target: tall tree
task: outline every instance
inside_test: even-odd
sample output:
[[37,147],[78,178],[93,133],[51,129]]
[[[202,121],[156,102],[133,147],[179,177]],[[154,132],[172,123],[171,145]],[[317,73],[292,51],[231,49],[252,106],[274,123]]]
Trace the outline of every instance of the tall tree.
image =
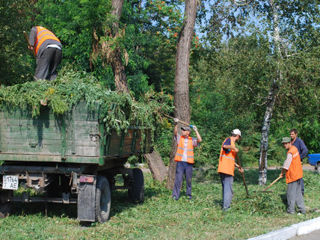
[[[197,0],[186,0],[185,3],[184,20],[182,28],[179,37],[177,45],[176,62],[175,80],[174,95],[175,117],[180,119],[186,122],[190,122],[190,115],[189,92],[189,71],[190,51],[192,40],[194,33],[195,22],[197,10]],[[174,184],[174,180],[176,164],[174,160],[174,156],[176,151],[176,144],[173,138],[172,149],[170,156],[170,159],[168,175],[167,187],[171,190]]]
[[266,103],[266,108],[261,133],[261,140],[259,164],[259,184],[266,184],[267,178],[267,162],[268,140],[270,125],[276,102],[279,106],[281,104],[277,100],[277,95],[286,85],[290,79],[291,72],[290,71],[290,59],[301,52],[303,52],[306,45],[306,36],[311,36],[313,30],[310,26],[319,15],[315,10],[320,7],[313,1],[302,2],[298,1],[293,3],[289,1],[285,1],[269,0],[265,8],[267,19],[269,19],[269,28],[272,34],[272,49],[275,68],[274,74]]
[[[111,64],[114,75],[115,85],[117,90],[123,92],[129,92],[125,70],[125,67],[122,60],[122,49],[117,45],[110,48],[110,45],[104,41],[102,43],[102,49],[106,49],[105,50],[108,62]],[[124,33],[124,29],[122,32],[119,28],[119,24],[123,6],[124,0],[112,0],[111,5],[112,5],[111,14],[111,18],[113,22],[111,28],[106,28],[105,32],[105,36],[113,41],[117,41],[117,38],[122,37]]]
[[273,36],[274,48],[276,63],[276,75],[272,81],[267,100],[266,107],[261,133],[260,157],[259,160],[259,185],[265,185],[267,181],[267,161],[268,139],[269,133],[272,116],[274,110],[277,94],[279,89],[279,85],[283,80],[283,75],[281,67],[282,58],[281,54],[280,41],[281,41],[280,37],[279,14],[279,6],[272,0],[269,1],[271,9],[271,14],[273,22]]
[[[206,30],[210,49],[216,48],[217,36],[222,35],[228,48],[234,39],[241,35],[248,41],[247,35],[257,36],[258,48],[262,50],[261,39],[267,40],[263,47],[270,50],[261,58],[267,63],[262,71],[258,71],[256,63],[262,60],[253,61],[252,69],[257,73],[250,75],[244,75],[250,65],[244,66],[228,78],[225,85],[220,85],[227,95],[231,93],[237,97],[237,101],[231,101],[230,105],[242,107],[238,103],[246,103],[248,109],[253,106],[252,112],[255,118],[255,127],[252,132],[260,131],[261,136],[256,135],[258,140],[258,154],[254,155],[255,159],[259,159],[260,172],[259,181],[263,185],[267,179],[267,158],[275,156],[275,146],[280,149],[274,138],[287,134],[288,128],[303,126],[310,128],[317,125],[317,120],[306,122],[306,116],[297,113],[298,106],[303,106],[303,112],[310,108],[311,101],[302,96],[307,92],[313,91],[306,84],[313,86],[317,80],[317,72],[312,76],[308,75],[311,69],[315,69],[311,55],[317,56],[318,51],[316,47],[318,40],[319,5],[317,1],[260,0],[250,1],[221,1],[215,0],[207,4],[212,4],[212,16]],[[230,67],[224,69],[226,73],[236,68],[229,59]],[[251,86],[248,81],[253,82],[260,92],[250,90]],[[216,58],[217,65],[216,69],[220,71],[219,66],[221,62]],[[234,112],[248,112],[240,108]],[[247,98],[239,98],[244,92]],[[252,59],[253,55],[248,52],[247,56]],[[230,91],[225,91],[226,85],[230,87]],[[304,135],[302,128],[301,135],[308,138],[308,134]],[[221,53],[220,48],[213,52]],[[236,83],[236,88],[232,86],[232,82]],[[238,49],[245,50],[242,45]],[[223,71],[217,79],[224,75]],[[239,114],[236,119],[239,123]],[[306,107],[305,101],[309,102]],[[310,97],[315,96],[310,93]],[[312,113],[314,117],[318,115]],[[269,141],[270,136],[273,141]],[[250,87],[245,91],[246,87]]]

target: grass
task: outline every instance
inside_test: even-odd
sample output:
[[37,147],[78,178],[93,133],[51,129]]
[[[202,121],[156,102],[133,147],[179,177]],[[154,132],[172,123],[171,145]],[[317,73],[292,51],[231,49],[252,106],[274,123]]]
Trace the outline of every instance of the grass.
[[[146,187],[145,192],[145,203],[138,206],[127,201],[127,191],[117,191],[112,194],[112,204],[110,220],[106,223],[102,224],[95,223],[88,227],[81,226],[76,219],[76,206],[58,205],[48,205],[48,216],[44,216],[44,206],[40,204],[29,205],[19,204],[14,207],[13,212],[9,217],[0,220],[0,231],[2,239],[218,239],[245,239],[302,221],[320,216],[317,212],[309,212],[306,216],[286,215],[285,195],[286,187],[284,180],[275,184],[271,189],[272,193],[262,193],[258,191],[263,188],[257,185],[258,174],[256,170],[248,170],[245,174],[251,197],[247,198],[240,176],[236,175],[234,185],[234,196],[231,211],[224,213],[220,210],[221,194],[221,186],[219,178],[215,170],[210,169],[205,171],[194,171],[193,186],[193,201],[188,201],[185,196],[185,186],[183,186],[182,197],[177,201],[171,200],[171,191],[167,190],[163,185],[153,181],[150,175],[145,174]],[[310,171],[305,171],[305,204],[311,209],[320,208],[320,180],[320,176]],[[269,183],[279,175],[278,170],[268,171]]]

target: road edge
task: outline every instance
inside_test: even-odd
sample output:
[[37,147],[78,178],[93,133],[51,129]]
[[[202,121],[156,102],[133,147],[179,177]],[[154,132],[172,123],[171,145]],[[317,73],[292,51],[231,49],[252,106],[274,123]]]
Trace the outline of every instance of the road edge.
[[302,222],[277,230],[261,235],[248,239],[249,240],[286,240],[296,236],[307,234],[320,229],[320,217],[319,217],[312,219]]

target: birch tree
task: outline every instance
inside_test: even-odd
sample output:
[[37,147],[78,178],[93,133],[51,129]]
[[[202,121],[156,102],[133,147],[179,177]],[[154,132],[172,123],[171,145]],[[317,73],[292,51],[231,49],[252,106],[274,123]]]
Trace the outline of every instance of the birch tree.
[[[310,45],[309,38],[315,30],[319,19],[319,6],[318,1],[299,1],[277,0],[235,0],[221,3],[220,1],[210,1],[211,7],[213,14],[208,25],[207,30],[211,35],[213,40],[216,35],[222,34],[227,41],[237,36],[241,35],[245,36],[251,34],[260,38],[269,39],[269,53],[266,57],[273,68],[273,70],[267,73],[264,78],[266,87],[269,88],[266,92],[265,96],[261,99],[264,103],[262,107],[263,116],[262,116],[259,160],[259,184],[265,184],[267,180],[268,152],[269,145],[268,141],[272,118],[277,106],[282,104],[278,97],[280,93],[291,91],[286,89],[286,84],[289,80],[291,74],[288,69],[295,69],[292,65],[294,57],[298,60],[301,55]],[[251,79],[251,81],[256,81],[259,79]],[[236,83],[241,85],[241,81]],[[251,105],[256,103],[247,103]],[[292,75],[291,79],[295,78]]]
[[283,79],[283,76],[281,68],[281,58],[282,60],[280,45],[280,39],[279,16],[279,8],[273,0],[270,0],[269,3],[271,7],[271,13],[273,21],[273,34],[274,50],[276,58],[276,75],[271,84],[266,103],[266,109],[263,122],[261,134],[260,156],[259,161],[259,184],[262,185],[266,184],[267,180],[267,160],[268,142],[268,138],[272,116],[274,109],[277,95],[279,87],[279,83],[281,83]]
[[273,51],[275,64],[275,74],[272,81],[266,102],[266,109],[263,121],[261,133],[261,139],[259,165],[259,184],[262,185],[266,184],[267,178],[267,163],[268,139],[272,116],[273,113],[276,106],[278,95],[286,85],[287,79],[290,75],[289,69],[291,68],[289,65],[292,60],[291,58],[298,57],[299,53],[304,51],[304,42],[312,22],[315,23],[314,19],[315,19],[320,15],[315,11],[318,7],[314,1],[297,2],[270,0],[268,1],[269,7],[264,8],[267,10],[267,19],[271,19],[269,21],[272,37],[271,53]]

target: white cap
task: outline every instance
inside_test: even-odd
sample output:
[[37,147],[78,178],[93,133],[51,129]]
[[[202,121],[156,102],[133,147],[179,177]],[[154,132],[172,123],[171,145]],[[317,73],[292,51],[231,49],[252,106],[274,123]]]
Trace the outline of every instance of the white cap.
[[236,129],[232,130],[231,134],[234,135],[239,135],[241,138],[241,131],[239,129]]

